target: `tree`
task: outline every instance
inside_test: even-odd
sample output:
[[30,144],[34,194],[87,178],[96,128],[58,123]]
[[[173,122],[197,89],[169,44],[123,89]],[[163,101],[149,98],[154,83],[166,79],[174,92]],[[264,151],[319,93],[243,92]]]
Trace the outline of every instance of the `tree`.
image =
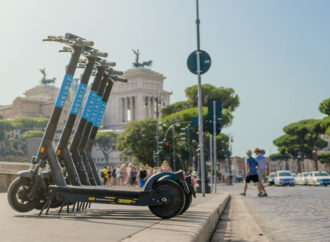
[[323,152],[318,154],[318,159],[319,159],[321,163],[325,164],[329,172],[330,172],[330,152]]
[[119,134],[109,131],[100,131],[102,132],[98,132],[95,138],[95,139],[94,143],[99,146],[105,158],[107,164],[109,164],[109,154],[115,147],[118,135]]
[[330,98],[325,100],[319,105],[319,110],[320,112],[329,116],[330,116]]
[[173,113],[186,109],[190,108],[190,106],[187,101],[180,101],[173,104],[168,105],[161,110],[162,116],[167,116]]
[[25,132],[24,132],[21,137],[24,140],[31,138],[39,138],[43,137],[44,132],[40,130],[30,130]]
[[153,157],[153,153],[152,151],[156,150],[156,126],[157,122],[153,119],[147,119],[142,121],[132,121],[126,125],[124,127],[123,133],[118,136],[117,142],[116,149],[123,151],[122,158],[125,159],[129,157],[133,158],[134,161],[144,164],[147,164],[153,166],[154,164]]
[[282,149],[282,152],[277,153],[269,155],[269,159],[275,161],[285,161],[285,166],[286,168],[284,169],[289,170],[289,165],[288,161],[291,157],[290,155],[286,153],[284,149]]
[[[203,98],[202,102],[203,106],[207,106],[207,100],[210,98],[221,98],[222,102],[223,108],[227,109],[231,112],[235,110],[239,105],[239,98],[238,96],[232,88],[216,87],[212,85],[208,84],[203,84],[202,87],[202,98]],[[191,108],[192,107],[197,107],[198,101],[198,85],[194,85],[185,89],[185,93],[188,100],[187,101]]]
[[326,147],[328,142],[320,138],[320,134],[324,133],[324,126],[322,125],[322,121],[318,120],[311,119],[309,120],[302,120],[288,125],[283,128],[284,133],[286,134],[274,140],[274,144],[278,147],[279,151],[284,151],[290,155],[293,159],[297,159],[298,172],[301,172],[301,158],[304,157],[312,159],[314,162],[314,169],[318,171],[318,160],[316,155],[318,151]]
[[12,121],[10,120],[5,120],[1,119],[0,122],[0,141],[3,141],[5,138],[5,133],[7,132],[15,129],[15,127]]
[[21,130],[22,134],[23,133],[26,131],[34,129],[41,129],[41,130],[45,129],[46,126],[48,122],[48,119],[44,118],[39,118],[23,117],[19,117],[14,120],[14,122],[16,127]]

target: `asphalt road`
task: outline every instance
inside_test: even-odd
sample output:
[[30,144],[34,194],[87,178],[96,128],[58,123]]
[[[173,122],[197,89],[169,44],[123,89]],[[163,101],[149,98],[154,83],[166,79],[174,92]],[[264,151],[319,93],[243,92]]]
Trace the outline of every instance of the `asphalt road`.
[[[15,211],[8,205],[6,193],[0,193],[0,241],[86,241],[119,241],[147,228],[159,222],[161,219],[153,215],[147,207],[116,205],[93,204],[91,209],[88,209],[82,212],[70,213],[62,212],[61,215],[57,215],[58,209],[51,209],[49,215],[44,215],[39,218],[37,209],[27,213],[19,213]],[[216,195],[212,194],[205,197],[198,196],[193,202],[192,207],[197,204],[206,202]],[[178,218],[186,220],[190,218],[188,215],[182,214]]]
[[[242,197],[238,194],[243,191],[243,184],[236,184],[232,186],[219,186],[218,191],[226,192],[232,195],[233,201],[242,200],[253,220],[261,230],[263,235],[271,241],[330,241],[330,187],[312,187],[306,186],[284,187],[266,187],[269,197],[261,198],[257,197],[257,189],[251,184],[248,189],[246,197]],[[236,202],[231,204],[232,206],[227,213],[232,214],[239,219],[239,207],[235,206]],[[222,220],[222,225],[218,227],[218,233],[222,232],[222,238],[226,238],[224,228],[229,226]],[[234,226],[230,232],[235,237],[235,222]],[[244,238],[244,235],[238,235],[237,237]]]

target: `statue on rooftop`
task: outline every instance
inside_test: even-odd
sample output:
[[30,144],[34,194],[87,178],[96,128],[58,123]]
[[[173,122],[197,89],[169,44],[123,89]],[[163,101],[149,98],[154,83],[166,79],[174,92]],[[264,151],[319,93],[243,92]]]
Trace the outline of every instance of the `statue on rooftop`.
[[54,84],[56,79],[55,77],[52,79],[46,79],[47,74],[46,73],[45,68],[41,69],[39,69],[43,76],[43,77],[40,81],[40,83],[45,85]]
[[141,53],[140,53],[139,49],[134,50],[134,49],[132,50],[136,57],[135,60],[134,64],[133,62],[133,67],[139,68],[140,67],[146,67],[144,66],[148,67],[152,65],[152,61],[151,60],[149,61],[145,61],[141,63],[139,61],[139,57]]

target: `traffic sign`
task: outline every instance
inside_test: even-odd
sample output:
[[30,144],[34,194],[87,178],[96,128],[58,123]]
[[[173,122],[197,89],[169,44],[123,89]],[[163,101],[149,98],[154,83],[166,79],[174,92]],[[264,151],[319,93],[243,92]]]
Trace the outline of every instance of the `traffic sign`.
[[207,124],[208,130],[210,134],[212,134],[214,133],[213,128],[213,124],[214,114],[213,107],[215,101],[216,107],[215,113],[216,119],[216,135],[218,135],[220,133],[221,129],[222,109],[222,100],[219,98],[215,99],[208,99],[208,107]]
[[[200,50],[200,74],[202,74],[206,73],[209,69],[211,65],[211,58],[207,52],[202,50]],[[197,50],[190,54],[187,60],[187,65],[189,70],[194,74],[198,74],[197,71]]]

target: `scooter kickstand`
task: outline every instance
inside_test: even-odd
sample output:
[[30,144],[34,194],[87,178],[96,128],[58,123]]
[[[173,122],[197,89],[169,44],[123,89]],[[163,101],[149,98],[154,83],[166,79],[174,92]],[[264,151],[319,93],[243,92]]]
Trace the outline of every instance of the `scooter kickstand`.
[[62,210],[65,205],[65,204],[64,200],[61,205],[61,207],[59,211],[58,212],[58,216],[60,214]]
[[76,205],[76,204],[75,202],[73,205],[72,211],[73,213]]
[[48,215],[49,210],[53,199],[51,198],[50,197],[49,201],[46,212],[46,215]]
[[38,216],[40,217],[45,209],[48,205],[49,201],[49,198],[44,204],[41,209]]

